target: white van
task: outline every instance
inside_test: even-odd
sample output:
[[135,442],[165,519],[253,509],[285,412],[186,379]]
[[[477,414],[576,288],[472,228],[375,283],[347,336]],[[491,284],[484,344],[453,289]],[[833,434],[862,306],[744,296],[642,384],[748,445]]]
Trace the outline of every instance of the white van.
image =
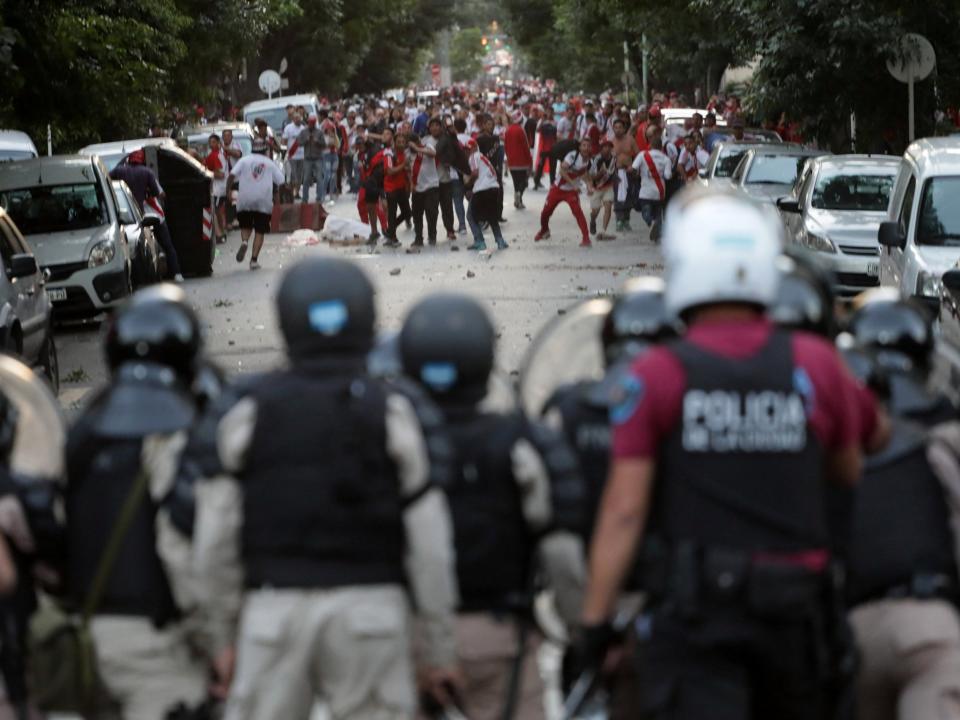
[[0,162],[28,159],[38,157],[38,151],[30,137],[25,133],[21,131],[8,129],[0,129]]
[[942,275],[960,259],[960,138],[956,137],[921,139],[908,147],[902,159],[890,202],[887,221],[880,224],[878,238],[881,247],[880,262],[880,285],[898,287],[902,296],[916,296],[935,307],[939,300]]
[[98,156],[104,164],[108,172],[113,170],[123,158],[135,151],[151,145],[170,147],[176,147],[177,143],[171,137],[161,136],[92,144],[79,149],[78,155]]
[[253,102],[246,105],[243,112],[244,120],[252,126],[257,118],[262,118],[274,132],[277,137],[281,137],[281,131],[287,120],[286,105],[293,105],[299,108],[303,106],[307,108],[308,114],[314,114],[319,112],[320,104],[316,94],[301,94],[297,95],[283,96]]

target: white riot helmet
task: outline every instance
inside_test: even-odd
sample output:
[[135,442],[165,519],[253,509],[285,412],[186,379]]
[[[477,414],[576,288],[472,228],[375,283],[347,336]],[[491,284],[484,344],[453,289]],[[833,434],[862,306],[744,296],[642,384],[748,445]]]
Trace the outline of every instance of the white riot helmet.
[[728,302],[750,303],[765,307],[775,300],[780,278],[776,260],[782,249],[782,227],[773,213],[750,200],[727,191],[691,189],[678,196],[668,208],[663,241],[665,264],[665,301],[668,311],[678,316],[698,306]]

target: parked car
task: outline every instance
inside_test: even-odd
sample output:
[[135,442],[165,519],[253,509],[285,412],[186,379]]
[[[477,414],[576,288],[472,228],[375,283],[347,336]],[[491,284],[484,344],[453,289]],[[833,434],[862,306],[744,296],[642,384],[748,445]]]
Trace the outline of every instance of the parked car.
[[161,136],[93,144],[89,145],[80,149],[79,154],[84,155],[94,155],[99,156],[107,170],[111,171],[122,159],[132,152],[147,146],[158,146],[177,147],[176,141],[169,137]]
[[780,144],[768,146],[756,146],[746,152],[731,177],[733,186],[751,198],[760,202],[775,204],[779,198],[789,194],[807,158],[823,155],[822,151],[803,148],[795,145]]
[[878,239],[881,246],[880,265],[880,284],[897,287],[904,296],[917,296],[932,306],[938,305],[941,289],[941,276],[956,263],[960,254],[960,137],[944,137],[919,140],[908,147],[901,161],[886,220],[879,226]]
[[745,128],[743,139],[738,141],[734,138],[732,129],[722,126],[718,116],[718,128],[704,132],[704,147],[710,152],[719,143],[734,142],[760,144],[783,143],[782,137],[774,130],[758,128]]
[[320,103],[315,94],[299,94],[301,95],[280,96],[250,103],[245,106],[243,112],[244,121],[253,127],[256,118],[262,118],[277,136],[281,138],[281,131],[287,120],[286,105],[293,105],[297,107],[306,106],[308,113],[319,113]]
[[113,307],[131,293],[130,256],[110,178],[104,165],[97,156],[63,155],[11,162],[0,166],[0,206],[6,210],[34,249],[38,264],[48,272],[47,293],[54,304],[57,320],[91,317]]
[[723,183],[729,183],[734,172],[747,151],[756,146],[751,143],[740,143],[734,141],[719,143],[715,145],[706,165],[700,169],[700,182],[705,186],[717,186]]
[[879,245],[876,238],[880,223],[885,219],[890,196],[900,160],[891,157],[859,155],[818,156],[808,160],[799,178],[795,194],[778,200],[777,204],[784,219],[788,242],[804,247],[816,253],[836,275],[838,293],[848,295],[856,294],[866,288],[879,285]]
[[0,129],[0,162],[33,158],[38,157],[38,151],[29,135],[21,131],[8,129]]
[[55,393],[59,390],[59,364],[53,330],[53,306],[45,291],[45,278],[38,266],[32,250],[9,215],[0,207],[0,348],[7,352],[21,356],[27,363],[39,369],[48,380]]
[[153,232],[152,221],[146,223],[144,216],[127,184],[123,181],[112,180],[112,184],[117,204],[118,215],[127,243],[131,260],[131,278],[134,289],[162,281],[166,274],[166,259]]

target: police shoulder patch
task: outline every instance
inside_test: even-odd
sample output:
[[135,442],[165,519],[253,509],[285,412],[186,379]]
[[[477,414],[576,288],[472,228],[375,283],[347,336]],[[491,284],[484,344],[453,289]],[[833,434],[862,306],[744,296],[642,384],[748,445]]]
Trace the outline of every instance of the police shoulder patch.
[[645,384],[642,378],[626,372],[612,388],[609,406],[610,410],[610,421],[617,425],[623,424],[631,419],[642,401],[645,393]]

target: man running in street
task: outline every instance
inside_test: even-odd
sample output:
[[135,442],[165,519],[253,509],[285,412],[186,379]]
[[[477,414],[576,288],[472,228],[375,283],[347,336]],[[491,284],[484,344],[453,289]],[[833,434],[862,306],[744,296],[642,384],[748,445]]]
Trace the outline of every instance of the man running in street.
[[563,201],[568,204],[582,233],[581,247],[591,247],[586,219],[581,208],[579,193],[581,177],[588,172],[592,155],[590,140],[586,138],[580,141],[579,149],[570,152],[564,159],[560,166],[559,177],[548,193],[541,215],[541,228],[534,239],[538,241],[550,238],[549,220],[557,206]]
[[672,176],[672,161],[663,151],[662,132],[658,125],[649,125],[646,132],[646,138],[649,148],[636,156],[632,167],[640,176],[639,209],[644,221],[651,230],[651,240],[658,243],[661,230],[664,204],[666,197],[666,183]]
[[254,243],[250,263],[250,270],[260,269],[258,258],[264,242],[264,235],[270,231],[270,227],[273,204],[277,198],[277,188],[285,182],[283,171],[256,145],[253,153],[240,159],[234,166],[228,178],[227,185],[228,192],[235,183],[239,183],[238,196],[238,217],[241,233],[241,245],[235,257],[238,263],[243,262],[251,233],[254,233]]

